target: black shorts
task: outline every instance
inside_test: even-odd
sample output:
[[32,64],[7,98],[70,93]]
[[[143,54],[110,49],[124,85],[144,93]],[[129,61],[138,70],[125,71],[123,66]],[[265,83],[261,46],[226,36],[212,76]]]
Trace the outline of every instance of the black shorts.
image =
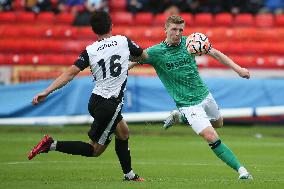
[[92,94],[89,101],[88,108],[90,114],[94,119],[94,120],[88,133],[89,138],[93,141],[97,143],[102,145],[106,145],[110,143],[114,132],[115,132],[117,124],[123,119],[122,114],[121,116],[121,111],[123,104],[123,99],[121,98],[111,98],[107,99],[95,94]]

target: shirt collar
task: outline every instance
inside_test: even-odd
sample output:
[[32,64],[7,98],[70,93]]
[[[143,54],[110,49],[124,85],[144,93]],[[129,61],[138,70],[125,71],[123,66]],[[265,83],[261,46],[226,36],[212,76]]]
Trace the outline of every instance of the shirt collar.
[[178,44],[174,45],[170,45],[170,44],[166,42],[166,40],[163,41],[164,44],[169,47],[176,47],[180,45],[182,40],[181,38],[180,41]]

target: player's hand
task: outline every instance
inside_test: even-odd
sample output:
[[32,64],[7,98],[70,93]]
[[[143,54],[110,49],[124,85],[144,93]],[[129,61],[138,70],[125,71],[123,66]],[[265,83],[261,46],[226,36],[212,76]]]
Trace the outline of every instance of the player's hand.
[[245,68],[241,68],[241,69],[238,73],[240,77],[248,79],[250,78],[250,72]]
[[48,94],[47,94],[44,92],[38,94],[33,98],[32,103],[34,105],[36,105],[43,101],[44,101]]

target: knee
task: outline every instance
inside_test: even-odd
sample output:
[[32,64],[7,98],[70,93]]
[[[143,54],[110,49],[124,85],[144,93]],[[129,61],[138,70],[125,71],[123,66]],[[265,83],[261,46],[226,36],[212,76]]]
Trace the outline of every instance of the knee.
[[218,138],[218,136],[214,129],[212,127],[212,130],[208,130],[201,133],[200,135],[208,142],[213,142],[217,140]]
[[128,127],[127,129],[121,130],[118,132],[116,132],[116,138],[120,140],[127,140],[129,137],[129,132]]
[[129,137],[129,133],[125,133],[121,134],[118,136],[116,137],[120,140],[127,140]]
[[93,157],[98,157],[104,152],[96,149],[94,149],[93,153]]
[[93,142],[90,143],[93,147],[92,157],[99,157],[105,150],[107,146],[103,146]]

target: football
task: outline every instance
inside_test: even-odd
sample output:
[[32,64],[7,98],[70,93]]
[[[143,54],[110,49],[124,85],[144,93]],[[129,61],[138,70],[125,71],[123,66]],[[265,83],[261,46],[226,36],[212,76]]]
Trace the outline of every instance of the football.
[[210,51],[212,46],[211,45],[208,38],[205,34],[201,33],[193,33],[189,35],[186,40],[186,46],[189,53],[196,56],[201,56],[202,54],[206,54]]

